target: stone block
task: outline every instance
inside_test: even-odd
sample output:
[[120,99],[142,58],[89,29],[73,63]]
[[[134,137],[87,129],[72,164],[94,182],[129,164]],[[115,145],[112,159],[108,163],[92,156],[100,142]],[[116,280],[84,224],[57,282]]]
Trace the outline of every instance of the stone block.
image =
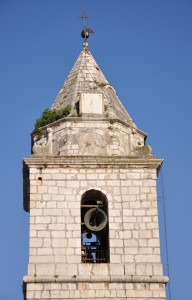
[[66,224],[66,229],[69,231],[73,231],[79,229],[77,226],[77,224],[75,224],[69,223],[71,224]]
[[60,224],[49,224],[48,226],[48,230],[52,230],[55,231],[53,230],[58,231],[64,231],[66,226],[64,225],[66,224],[62,224],[58,223]]
[[96,173],[92,173],[94,174],[87,174],[86,176],[87,180],[97,180],[98,178],[98,174]]
[[111,248],[115,247],[119,248],[118,247],[122,248],[123,246],[123,240],[117,239],[112,239],[111,238],[110,243]]
[[125,289],[119,290],[118,288],[117,293],[117,300],[118,298],[122,298],[122,299],[126,297],[126,293]]
[[148,242],[148,246],[151,247],[155,247],[153,248],[158,247],[160,246],[159,243],[159,239],[155,238],[157,239],[149,239]]
[[96,290],[96,298],[98,298],[105,299],[110,297],[110,294],[109,290]]
[[42,195],[40,194],[38,194],[34,193],[36,194],[31,194],[30,197],[30,203],[34,201],[35,203],[40,202],[37,200],[42,200]]
[[152,238],[152,231],[150,230],[139,230],[139,238],[144,239],[142,238],[147,239]]
[[153,252],[153,248],[149,247],[140,247],[139,250],[139,254],[143,255],[144,253],[144,255],[147,254],[145,255],[150,254],[150,256]]
[[135,260],[135,256],[133,255],[129,255],[131,254],[127,255],[125,253],[125,258],[124,259],[125,263],[133,263]]
[[138,170],[138,172],[133,172],[127,173],[127,178],[134,179],[140,179],[141,177],[141,170]]
[[34,276],[36,274],[35,265],[36,264],[29,263],[28,266],[28,275],[30,276]]
[[[46,194],[48,191],[48,187],[46,186],[38,186],[36,189],[38,194]],[[32,192],[31,189],[30,191]]]
[[123,212],[123,216],[133,216],[134,211],[131,209],[125,209],[124,207]]
[[30,189],[30,194],[36,194],[37,192],[37,187],[35,186],[31,186]]
[[[64,216],[60,216],[56,218],[56,222],[54,222],[54,223],[59,224],[63,224],[61,225],[65,224],[65,217]],[[52,225],[53,223],[53,222],[52,220]]]
[[81,256],[79,255],[72,254],[74,255],[70,255],[66,256],[66,262],[70,264],[71,263],[75,264],[76,262],[76,264],[81,263]]
[[80,208],[76,209],[75,208],[71,209],[71,216],[75,216],[75,217],[80,215]]
[[145,216],[146,212],[145,213],[145,209],[135,209],[133,213],[135,217],[136,216]]
[[132,187],[129,187],[129,194],[136,195],[140,194],[140,187],[136,186]]
[[107,186],[120,187],[121,184],[119,180],[108,180],[106,181],[107,185]]
[[159,239],[159,230],[157,229],[155,230],[154,228],[152,231],[152,237],[156,239]]
[[73,190],[72,189],[72,188],[67,187],[69,188],[59,187],[58,190],[59,188],[58,195],[71,195]]
[[65,238],[52,238],[52,246],[58,248],[64,248],[68,246],[68,240]]
[[55,265],[53,263],[49,264],[51,263],[39,263],[41,264],[36,264],[36,275],[39,276],[54,276],[55,269]]
[[79,188],[79,181],[67,181],[67,187],[70,188]]
[[161,265],[161,263],[153,263],[153,274],[157,276],[160,275],[160,277],[163,273],[162,263]]
[[54,256],[52,255],[36,255],[34,256],[30,256],[29,259],[30,263],[40,264],[43,263],[54,263]]
[[30,215],[33,216],[39,216],[43,215],[43,213],[42,208],[36,208],[36,209],[31,207],[30,205]]
[[31,236],[30,241],[30,247],[39,248],[37,247],[42,247],[43,243],[43,239],[41,238],[32,238]]
[[69,296],[70,298],[68,299],[74,299],[72,300],[83,298],[85,297],[81,297],[82,295],[81,294],[81,290],[77,289],[78,290],[70,290],[69,292]]
[[[75,238],[79,238],[80,234],[80,231],[78,230],[73,230],[72,233],[72,237]],[[79,225],[78,227],[75,229],[78,229]]]
[[51,195],[47,194],[42,194],[42,199],[46,201],[52,200],[51,199]]
[[139,235],[139,234],[138,230],[132,230],[132,238],[137,239],[138,239]]
[[[75,217],[70,216],[66,216],[65,220],[66,224],[70,225],[68,224],[70,224],[74,225],[75,221]],[[75,226],[75,228],[76,228],[76,227]]]
[[128,263],[130,264],[125,264],[125,275],[135,275],[136,273],[136,264],[134,263]]
[[122,260],[122,256],[120,255],[115,254],[111,254],[110,257],[111,263],[114,264],[118,264],[124,262]]
[[36,284],[32,283],[34,284],[28,284],[27,286],[27,290],[30,291],[42,291],[43,289],[43,284],[35,283]]
[[42,299],[49,299],[49,291],[42,291],[41,298]]
[[92,267],[92,271],[91,275],[100,276],[105,276],[110,275],[109,272],[108,264],[93,264]]
[[[31,291],[27,291],[27,299],[34,299],[34,292],[30,290]],[[39,297],[39,299],[40,299],[40,298]]]
[[48,255],[52,255],[53,253],[53,249],[51,248],[38,248],[37,251],[37,255],[41,255],[39,256],[43,255],[47,256]]
[[31,230],[30,233],[30,237],[34,237],[32,238],[37,237],[37,232],[33,230]]
[[139,241],[138,239],[139,247],[148,247],[148,239],[140,239]]
[[64,238],[66,237],[66,232],[61,230],[57,231],[53,230],[55,231],[51,231],[51,236],[53,239]]
[[146,275],[151,276],[153,275],[153,271],[152,264],[146,263],[137,263],[136,266],[136,275],[140,276],[144,276]]
[[58,248],[54,247],[53,249],[53,253],[56,257],[56,255],[60,255],[65,256],[66,250],[66,248],[60,248],[62,247]]
[[70,238],[68,241],[68,245],[69,249],[70,247],[75,248],[79,246],[80,244],[81,246],[80,238],[81,237],[77,238]]
[[133,183],[132,180],[125,179],[127,180],[122,180],[120,181],[121,185],[121,187],[130,187],[128,188],[132,187]]
[[111,209],[110,212],[110,216],[112,216],[116,217],[120,216],[121,211],[117,209]]
[[35,255],[33,256],[37,255],[37,249],[39,248],[30,248],[29,251],[29,256],[32,256]]
[[61,290],[60,295],[61,299],[69,299],[70,293],[70,289],[71,291],[70,287],[69,290]]
[[51,219],[50,216],[42,216],[40,217],[41,216],[35,218],[35,223],[38,224],[47,224],[51,223]]
[[51,208],[56,209],[57,207],[57,202],[55,201],[50,201],[46,203],[46,208],[51,209]]
[[62,173],[54,173],[56,174],[52,174],[52,178],[53,182],[55,179],[57,182],[60,181],[64,182],[66,178],[66,174]]
[[49,186],[48,189],[48,193],[52,195],[53,193],[53,195],[57,195],[58,193],[58,188],[59,187],[55,186],[55,183],[54,186]]
[[119,263],[112,263],[110,264],[109,265],[110,271],[109,271],[111,276],[123,276],[124,274],[124,265],[121,263],[117,264]]
[[137,255],[139,252],[139,248],[137,247],[128,247],[124,249],[126,255]]

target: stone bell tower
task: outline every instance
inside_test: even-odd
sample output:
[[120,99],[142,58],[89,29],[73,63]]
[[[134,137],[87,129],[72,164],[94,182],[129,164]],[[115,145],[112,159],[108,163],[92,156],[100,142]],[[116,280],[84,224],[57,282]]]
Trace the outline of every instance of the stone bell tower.
[[30,300],[51,299],[59,300],[70,299],[130,299],[151,299],[165,300],[165,288],[168,278],[163,275],[160,254],[157,203],[156,179],[163,160],[154,157],[150,147],[145,144],[146,134],[137,128],[119,100],[114,89],[108,82],[88,49],[88,45],[85,40],[84,47],[52,106],[51,110],[63,111],[67,106],[69,110],[68,116],[61,118],[42,127],[34,132],[32,136],[32,156],[23,160],[24,188],[24,209],[30,213],[30,236],[28,274],[24,278],[24,299]]

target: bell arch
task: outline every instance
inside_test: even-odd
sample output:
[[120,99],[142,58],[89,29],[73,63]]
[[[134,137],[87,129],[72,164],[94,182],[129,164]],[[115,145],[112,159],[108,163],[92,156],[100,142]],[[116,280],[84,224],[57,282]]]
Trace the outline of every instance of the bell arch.
[[82,195],[81,200],[81,259],[82,263],[110,263],[109,238],[109,228],[108,205],[108,200],[105,194],[100,191],[95,189],[92,189],[87,191]]

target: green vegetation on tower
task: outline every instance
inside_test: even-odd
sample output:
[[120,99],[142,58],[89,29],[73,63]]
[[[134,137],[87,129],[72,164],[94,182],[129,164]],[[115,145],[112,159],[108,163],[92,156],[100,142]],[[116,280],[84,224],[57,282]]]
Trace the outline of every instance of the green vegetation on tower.
[[46,109],[43,111],[39,119],[36,120],[35,125],[34,132],[38,132],[40,128],[56,121],[65,117],[69,115],[71,110],[71,106],[69,105],[62,109],[56,110]]

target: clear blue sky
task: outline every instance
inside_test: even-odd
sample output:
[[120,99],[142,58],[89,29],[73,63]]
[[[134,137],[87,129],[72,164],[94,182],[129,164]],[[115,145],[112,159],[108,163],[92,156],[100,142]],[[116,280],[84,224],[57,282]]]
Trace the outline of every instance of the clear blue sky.
[[[22,210],[22,158],[30,156],[30,133],[33,129],[34,122],[44,109],[51,106],[62,84],[82,49],[82,40],[80,36],[82,21],[76,17],[82,15],[83,6],[86,5],[87,14],[92,17],[87,24],[96,32],[89,40],[89,48],[106,77],[116,90],[123,104],[139,128],[148,133],[147,143],[151,145],[156,156],[164,159],[163,174],[166,203],[167,228],[172,300],[191,300],[192,240],[192,188],[192,135],[192,0],[36,0],[0,0],[0,92],[1,114],[0,122],[1,134],[1,145],[0,150],[1,166],[0,253],[0,300],[22,300],[22,277],[27,274],[28,250],[28,214]],[[162,208],[160,203],[160,221],[162,241],[162,258],[165,259]]]

